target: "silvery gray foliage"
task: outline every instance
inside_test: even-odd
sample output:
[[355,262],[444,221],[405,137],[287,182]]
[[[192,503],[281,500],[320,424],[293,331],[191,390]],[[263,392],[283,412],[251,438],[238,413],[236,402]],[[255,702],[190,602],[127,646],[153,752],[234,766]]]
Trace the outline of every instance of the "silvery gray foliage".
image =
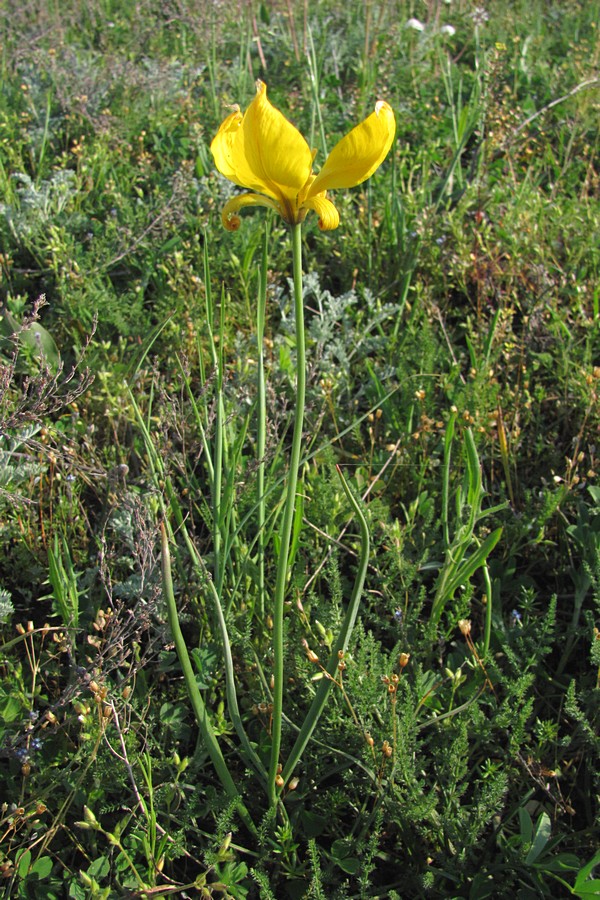
[[[318,273],[310,272],[304,275],[303,288],[310,370],[319,377],[331,374],[332,370],[349,373],[359,362],[387,345],[386,329],[398,313],[395,304],[383,302],[366,287],[360,291],[354,288],[337,296],[321,286]],[[286,336],[294,332],[293,310],[291,300],[293,285],[289,281],[289,292],[276,291],[275,299],[279,306],[281,317],[281,332]],[[379,377],[385,379],[392,376],[394,369],[392,365],[383,372],[379,372]]]
[[11,177],[15,191],[14,201],[0,204],[0,217],[4,218],[15,239],[19,241],[29,239],[55,220],[57,216],[66,211],[77,192],[77,175],[73,170],[61,169],[54,172],[51,177],[36,184],[26,173],[14,173]]
[[10,592],[0,587],[0,624],[6,624],[10,619],[14,611],[14,607],[12,601]]

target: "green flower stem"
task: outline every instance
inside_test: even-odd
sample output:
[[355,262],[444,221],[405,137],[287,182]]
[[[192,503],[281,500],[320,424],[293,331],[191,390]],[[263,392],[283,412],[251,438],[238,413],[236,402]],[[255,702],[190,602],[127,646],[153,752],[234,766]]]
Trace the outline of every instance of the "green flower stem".
[[276,780],[280,754],[283,711],[284,654],[283,629],[284,600],[288,576],[290,542],[296,502],[296,492],[301,453],[306,383],[304,312],[303,298],[301,224],[292,225],[293,280],[294,290],[296,339],[296,399],[293,434],[287,485],[286,499],[279,537],[280,541],[273,614],[274,679],[273,700],[272,739],[268,786],[270,806],[276,806],[278,791]]
[[164,522],[161,525],[161,555],[163,588],[167,609],[167,617],[184,677],[186,687],[205,746],[222,785],[230,798],[237,800],[240,816],[251,832],[255,833],[255,826],[243,802],[223,756],[198,687],[183,635],[181,629],[174,595],[167,529]]
[[[224,426],[225,416],[223,396],[223,365],[224,307],[225,299],[223,290],[221,297],[218,347],[215,337],[214,311],[215,307],[212,294],[208,236],[205,231],[204,241],[203,260],[205,288],[206,320],[212,364],[216,375],[217,412],[213,453],[213,461],[208,465],[211,478],[213,530],[213,556],[214,560],[213,575],[219,596],[222,596],[223,571],[222,558],[223,528],[223,502],[222,491],[224,459]],[[201,352],[198,357],[201,361]],[[210,453],[207,457],[210,461]]]
[[266,392],[264,362],[264,335],[266,312],[269,228],[268,223],[265,227],[263,250],[260,271],[260,280],[257,316],[257,458],[258,465],[257,476],[257,545],[258,567],[258,609],[260,617],[264,620],[265,608],[265,531],[266,517],[265,484],[266,422]]
[[217,409],[215,428],[214,467],[213,494],[212,498],[213,512],[213,529],[214,579],[218,594],[221,598],[224,573],[222,561],[223,526],[223,511],[222,507],[223,495],[222,483],[223,479],[224,455],[224,431],[225,415],[223,395],[223,332],[224,314],[222,301],[220,320],[220,340],[217,354],[216,379]]

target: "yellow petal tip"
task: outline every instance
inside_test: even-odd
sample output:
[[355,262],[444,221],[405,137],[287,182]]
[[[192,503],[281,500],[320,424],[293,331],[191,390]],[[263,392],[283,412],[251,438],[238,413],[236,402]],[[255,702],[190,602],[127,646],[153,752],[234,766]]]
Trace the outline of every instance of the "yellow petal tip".
[[375,105],[375,111],[378,116],[383,109],[387,111],[392,112],[391,106],[384,100],[378,100]]

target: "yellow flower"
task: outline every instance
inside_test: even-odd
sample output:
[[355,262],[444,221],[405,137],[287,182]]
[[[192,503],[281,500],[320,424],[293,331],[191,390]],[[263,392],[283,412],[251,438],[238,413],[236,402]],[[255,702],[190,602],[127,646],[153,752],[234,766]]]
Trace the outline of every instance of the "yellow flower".
[[339,223],[339,212],[325,194],[330,189],[353,187],[368,179],[376,170],[389,152],[395,133],[395,118],[390,104],[378,100],[374,112],[337,143],[317,176],[313,173],[312,166],[316,151],[312,151],[300,133],[267,98],[267,86],[258,80],[256,96],[243,115],[238,106],[223,122],[210,146],[217,169],[230,180],[251,192],[235,196],[226,203],[222,211],[223,226],[232,232],[240,226],[240,220],[236,213],[245,206],[258,205],[274,208],[290,225],[303,221],[308,210],[314,210],[319,215],[319,226],[325,230],[335,229]]

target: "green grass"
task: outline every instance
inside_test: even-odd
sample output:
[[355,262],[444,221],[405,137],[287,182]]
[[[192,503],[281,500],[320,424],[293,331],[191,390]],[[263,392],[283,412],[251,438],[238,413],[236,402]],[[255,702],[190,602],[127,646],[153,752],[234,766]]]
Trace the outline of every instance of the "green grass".
[[[16,7],[0,2],[0,643],[0,872],[7,897],[206,896],[244,898],[597,897],[600,808],[600,497],[598,453],[600,358],[598,97],[598,2],[496,1],[478,18],[474,2],[352,2],[177,4],[69,0]],[[382,97],[394,107],[399,128],[391,154],[371,181],[336,195],[341,227],[323,234],[309,217],[303,230],[307,370],[304,432],[282,619],[273,630],[275,586],[295,396],[297,350],[289,228],[260,211],[244,211],[238,233],[223,231],[219,210],[235,188],[215,172],[208,145],[231,104],[248,105],[260,76],[272,99],[318,150],[317,161]],[[270,678],[281,664],[285,676],[281,716]],[[269,786],[279,758],[283,788]],[[411,16],[423,20],[423,31],[405,27]]]

